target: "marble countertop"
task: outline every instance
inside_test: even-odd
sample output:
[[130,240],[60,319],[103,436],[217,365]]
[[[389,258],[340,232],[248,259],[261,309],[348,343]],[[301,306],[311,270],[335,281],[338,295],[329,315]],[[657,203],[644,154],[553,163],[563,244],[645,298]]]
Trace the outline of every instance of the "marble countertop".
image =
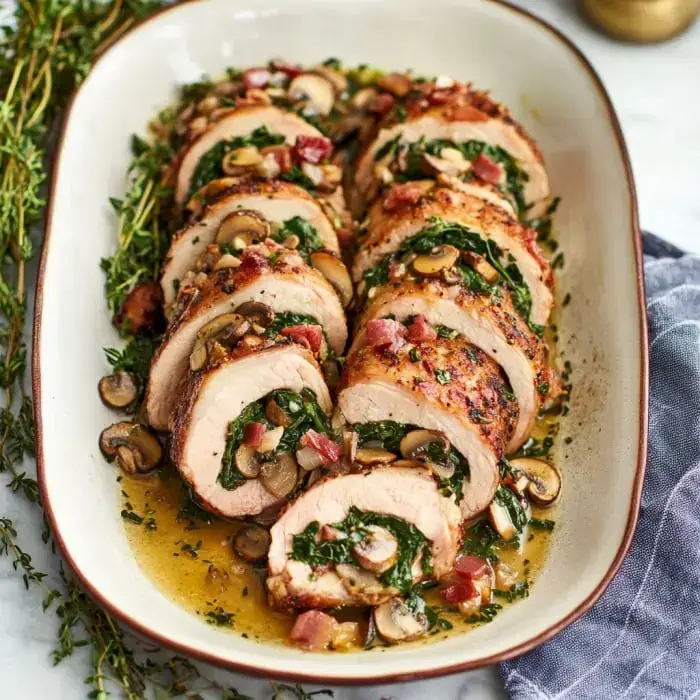
[[[680,37],[661,45],[643,46],[617,43],[598,33],[581,19],[574,0],[521,0],[517,3],[555,24],[576,42],[597,69],[612,97],[628,143],[637,184],[642,226],[683,248],[700,253],[700,196],[697,189],[700,178],[700,126],[696,118],[700,105],[700,22]],[[84,649],[54,668],[51,661],[57,625],[54,614],[43,615],[38,592],[25,590],[20,576],[10,569],[6,560],[0,560],[0,668],[2,672],[2,697],[6,700],[30,698],[72,699],[86,696],[88,688],[82,681],[89,672],[89,652]],[[378,700],[385,697],[406,700],[433,697],[443,700],[494,700],[505,696],[495,668],[487,669],[435,681],[360,689],[336,689],[336,700]],[[57,560],[49,555],[39,538],[42,525],[39,509],[28,507],[4,488],[0,492],[0,515],[12,518],[20,534],[20,545],[33,555],[38,570],[56,572]],[[243,678],[214,669],[202,668],[203,672],[260,700],[270,698],[270,687],[266,682]]]

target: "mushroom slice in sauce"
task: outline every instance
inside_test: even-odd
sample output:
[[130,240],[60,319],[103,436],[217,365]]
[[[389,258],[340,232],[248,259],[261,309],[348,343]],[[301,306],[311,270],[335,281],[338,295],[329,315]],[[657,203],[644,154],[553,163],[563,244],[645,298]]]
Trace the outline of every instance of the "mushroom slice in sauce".
[[106,376],[101,379],[98,385],[99,394],[104,404],[110,408],[121,409],[125,409],[132,405],[138,397],[138,385],[135,376],[123,370],[119,370],[111,374]]
[[446,436],[441,432],[423,429],[419,429],[408,432],[402,439],[400,443],[400,450],[403,458],[409,460],[416,460],[425,459],[428,446],[433,443],[438,443],[443,451],[447,452],[450,448],[450,443]]
[[297,484],[298,470],[296,462],[292,456],[287,453],[281,453],[272,461],[264,462],[260,468],[260,480],[267,491],[277,498],[285,498],[293,491]]
[[511,461],[512,468],[523,473],[527,476],[529,483],[526,489],[528,495],[532,501],[541,505],[549,505],[555,501],[561,491],[561,477],[558,471],[546,461],[529,458],[522,458]]
[[334,568],[347,592],[354,596],[359,596],[370,599],[376,596],[382,596],[386,597],[387,588],[371,573],[348,564],[339,564]]
[[116,460],[119,467],[128,474],[145,473],[157,467],[162,458],[162,447],[156,437],[145,425],[124,421],[112,425],[102,431],[99,442],[100,448],[106,458],[110,461]]
[[237,469],[242,475],[248,479],[256,478],[260,472],[260,464],[257,457],[257,448],[251,445],[240,445],[236,451],[235,456],[235,464]]
[[236,309],[236,313],[246,317],[253,324],[266,328],[274,320],[275,314],[274,310],[269,306],[261,302],[252,301],[248,301],[239,305]]
[[232,244],[236,250],[241,250],[251,244],[265,240],[270,235],[271,229],[270,223],[258,212],[251,210],[239,210],[231,213],[222,220],[216,235],[215,242],[219,244]]
[[398,558],[398,542],[392,533],[385,528],[374,525],[367,527],[368,533],[367,537],[352,547],[352,553],[355,559],[362,568],[375,574],[383,573],[392,567]]
[[271,539],[268,530],[258,525],[251,524],[244,527],[238,532],[233,541],[233,547],[237,554],[247,561],[252,563],[260,560],[266,557],[269,549]]
[[415,639],[426,633],[429,627],[428,621],[424,614],[412,612],[401,598],[395,597],[376,607],[373,614],[377,631],[384,640],[390,643],[395,643]]
[[348,270],[338,257],[327,251],[318,251],[310,254],[310,259],[312,266],[322,274],[336,291],[344,307],[349,305],[353,296],[353,285]]

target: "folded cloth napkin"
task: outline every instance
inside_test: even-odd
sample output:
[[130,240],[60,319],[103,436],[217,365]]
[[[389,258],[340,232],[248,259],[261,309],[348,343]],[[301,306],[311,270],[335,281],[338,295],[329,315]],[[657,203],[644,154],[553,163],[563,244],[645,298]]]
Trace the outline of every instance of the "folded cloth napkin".
[[581,619],[533,652],[501,665],[501,674],[510,697],[516,700],[555,700],[662,699],[700,698],[700,257],[687,255],[648,234],[645,238],[645,268],[650,350],[650,423],[648,463],[638,526],[630,552],[603,597]]

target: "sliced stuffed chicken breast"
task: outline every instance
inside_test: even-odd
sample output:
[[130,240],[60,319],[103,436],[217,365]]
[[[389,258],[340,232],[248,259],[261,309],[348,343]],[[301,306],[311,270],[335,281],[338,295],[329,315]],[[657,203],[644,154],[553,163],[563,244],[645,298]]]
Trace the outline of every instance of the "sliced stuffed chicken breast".
[[368,201],[381,186],[395,180],[399,182],[443,174],[469,181],[476,180],[496,185],[511,198],[520,217],[531,211],[534,204],[537,208],[550,197],[550,187],[542,156],[533,140],[504,107],[496,103],[485,93],[473,90],[468,86],[456,83],[449,88],[437,88],[434,82],[416,86],[409,92],[399,114],[398,110],[391,111],[358,161],[355,182],[361,196]]
[[271,529],[267,584],[272,604],[280,608],[376,605],[394,596],[408,594],[415,584],[426,579],[437,579],[449,572],[455,560],[460,540],[460,511],[452,501],[441,494],[437,481],[425,468],[378,467],[370,471],[327,478],[319,482],[290,505]]
[[217,193],[200,202],[202,206],[201,216],[179,231],[173,238],[164,261],[161,281],[165,305],[172,303],[178,286],[210,244],[242,250],[245,246],[270,238],[282,244],[286,243],[306,257],[315,250],[326,249],[338,254],[339,248],[335,227],[318,201],[298,185],[277,180],[265,181],[241,178],[213,181],[207,188]]
[[403,274],[449,277],[476,290],[490,292],[493,285],[503,285],[513,292],[516,310],[523,318],[537,326],[546,326],[553,303],[553,277],[550,265],[540,252],[536,242],[536,233],[492,205],[468,194],[441,187],[424,192],[417,188],[417,182],[394,186],[383,199],[376,201],[371,209],[353,268],[354,279],[360,283],[360,296],[371,296],[371,288]]
[[358,445],[355,460],[361,464],[390,463],[400,458],[412,464],[428,466],[440,479],[444,490],[452,494],[466,519],[482,511],[490,502],[498,485],[499,465],[517,422],[518,407],[507,380],[499,366],[485,353],[459,336],[451,339],[438,337],[411,342],[404,325],[393,319],[372,319],[366,325],[362,345],[356,344],[346,361],[338,393],[337,406],[340,416],[357,435]]
[[[196,275],[191,286],[182,287],[176,304],[175,317],[152,361],[145,399],[145,410],[150,425],[159,430],[167,430],[172,408],[177,400],[179,384],[192,362],[191,357],[196,344],[206,341],[208,336],[218,334],[227,320],[245,319],[242,332],[255,332],[268,339],[282,333],[300,339],[322,361],[330,361],[334,355],[342,354],[347,338],[347,327],[342,305],[336,293],[324,276],[309,266],[296,254],[273,244],[248,247],[242,254],[235,267],[221,267],[208,276],[202,272],[203,284],[198,288]],[[219,262],[230,264],[232,260],[219,257]]]
[[245,171],[259,168],[261,173],[265,174],[264,160],[279,173],[281,168],[274,151],[262,152],[267,148],[283,145],[294,146],[301,138],[301,144],[305,143],[304,139],[315,139],[324,144],[323,161],[332,153],[332,145],[316,128],[295,113],[270,105],[250,105],[238,108],[209,125],[206,130],[184,146],[177,160],[175,182],[175,202],[181,206],[199,189],[210,181],[225,174],[240,174]]
[[408,340],[416,342],[430,342],[438,336],[450,339],[458,334],[483,351],[502,368],[509,382],[518,404],[518,419],[512,436],[506,448],[509,455],[524,443],[531,431],[543,403],[558,393],[556,374],[548,364],[548,350],[546,344],[527,324],[514,309],[511,294],[506,290],[497,295],[480,294],[460,285],[450,285],[439,279],[415,279],[403,278],[380,287],[360,318],[354,342],[359,346],[365,343],[365,325],[370,319],[393,318],[406,326]]
[[253,335],[243,337],[232,351],[221,353],[220,345],[206,344],[207,361],[200,370],[190,373],[175,407],[171,447],[172,460],[200,504],[213,513],[228,518],[238,518],[259,514],[264,510],[279,504],[304,485],[309,473],[298,464],[296,452],[306,448],[314,452],[314,468],[336,460],[340,455],[340,447],[329,437],[331,401],[322,373],[311,352],[304,347],[287,339],[268,340]]

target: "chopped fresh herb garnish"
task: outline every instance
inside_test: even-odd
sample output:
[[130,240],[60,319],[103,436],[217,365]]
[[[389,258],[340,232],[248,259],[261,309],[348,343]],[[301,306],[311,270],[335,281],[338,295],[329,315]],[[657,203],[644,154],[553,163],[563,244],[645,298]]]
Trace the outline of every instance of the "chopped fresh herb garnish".
[[451,378],[451,374],[449,370],[435,369],[434,372],[436,380],[441,384],[444,385],[451,383],[452,379]]
[[131,338],[122,350],[115,348],[105,348],[104,352],[107,360],[114,371],[123,371],[128,372],[136,378],[139,390],[138,396],[135,406],[139,403],[147,383],[151,360],[160,343],[160,339],[139,335]]
[[548,519],[544,519],[530,518],[527,524],[535,529],[546,531],[553,531],[555,526],[555,522]]
[[411,361],[411,362],[415,363],[420,361],[421,357],[420,353],[417,348],[413,347],[409,352],[409,357]]
[[544,457],[549,454],[554,443],[553,437],[548,436],[541,440],[531,437],[522,445],[516,453],[515,457]]
[[129,508],[126,508],[121,511],[121,517],[125,520],[138,524],[142,524],[144,519]]
[[515,583],[510,589],[506,590],[493,589],[493,593],[495,597],[501,598],[509,602],[512,602],[517,599],[521,598],[525,598],[529,596],[529,582],[525,581]]
[[233,626],[235,615],[234,613],[228,612],[219,605],[215,610],[206,612],[205,615],[207,622],[213,625],[221,627],[229,627]]
[[539,383],[537,389],[539,394],[543,396],[546,396],[549,392],[550,386],[549,382],[545,381]]
[[528,521],[527,515],[516,495],[512,490],[504,486],[499,486],[494,497],[494,501],[498,504],[504,506],[507,510],[513,524],[518,532],[522,532]]
[[477,614],[467,619],[468,622],[474,623],[478,623],[482,622],[487,623],[491,622],[502,609],[501,604],[492,603],[481,606]]
[[467,530],[464,537],[462,547],[462,552],[468,554],[476,556],[492,561],[496,561],[499,557],[497,548],[506,543],[485,520],[476,524]]

